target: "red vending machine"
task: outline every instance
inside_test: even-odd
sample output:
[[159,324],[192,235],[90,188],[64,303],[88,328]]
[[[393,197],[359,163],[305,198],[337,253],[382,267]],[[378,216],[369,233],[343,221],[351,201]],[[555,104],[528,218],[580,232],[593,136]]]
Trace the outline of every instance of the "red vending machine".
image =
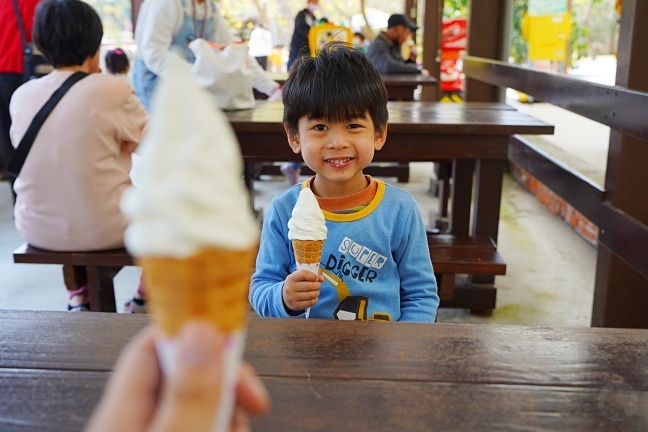
[[461,53],[466,50],[467,42],[467,18],[455,18],[453,19],[444,19],[442,23],[441,53],[440,76],[440,86],[442,94],[442,100],[461,101],[461,93],[464,89],[464,75],[462,69]]

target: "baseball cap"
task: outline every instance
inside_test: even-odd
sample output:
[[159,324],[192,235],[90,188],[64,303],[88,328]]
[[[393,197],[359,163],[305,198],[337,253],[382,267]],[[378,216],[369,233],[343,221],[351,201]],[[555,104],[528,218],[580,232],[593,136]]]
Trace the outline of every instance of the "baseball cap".
[[404,26],[408,28],[413,31],[415,31],[419,28],[403,14],[392,14],[388,19],[388,28],[394,27],[400,25]]

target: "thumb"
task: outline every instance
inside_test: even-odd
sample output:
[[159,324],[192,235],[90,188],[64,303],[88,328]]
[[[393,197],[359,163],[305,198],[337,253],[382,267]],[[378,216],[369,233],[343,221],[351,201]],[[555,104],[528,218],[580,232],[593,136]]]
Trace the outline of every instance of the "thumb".
[[185,325],[177,338],[178,345],[175,358],[174,368],[167,377],[160,401],[160,407],[153,420],[151,430],[160,432],[184,430],[191,431],[208,431],[212,429],[219,401],[220,390],[222,379],[222,352],[223,338],[220,332],[212,325],[204,322],[194,321]]

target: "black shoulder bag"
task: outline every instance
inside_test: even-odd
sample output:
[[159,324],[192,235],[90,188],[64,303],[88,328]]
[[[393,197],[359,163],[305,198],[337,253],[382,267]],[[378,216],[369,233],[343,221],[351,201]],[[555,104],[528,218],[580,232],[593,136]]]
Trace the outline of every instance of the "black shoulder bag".
[[6,170],[9,174],[17,178],[23,166],[35,139],[44,122],[67,91],[76,83],[88,75],[87,73],[78,71],[73,74],[56,90],[45,104],[36,115],[9,161]]
[[32,79],[41,77],[47,74],[53,70],[53,66],[49,63],[47,59],[30,44],[27,41],[25,28],[22,16],[17,0],[12,0],[19,28],[23,50],[23,81],[27,81]]

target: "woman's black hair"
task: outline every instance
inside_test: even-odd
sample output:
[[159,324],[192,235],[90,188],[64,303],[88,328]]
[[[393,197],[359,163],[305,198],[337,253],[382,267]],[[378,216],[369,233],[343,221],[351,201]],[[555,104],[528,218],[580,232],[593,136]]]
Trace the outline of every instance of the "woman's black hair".
[[284,105],[283,121],[291,133],[297,134],[299,119],[305,116],[310,119],[325,118],[330,122],[343,122],[358,118],[365,118],[368,111],[377,130],[383,130],[388,120],[387,102],[388,98],[387,91],[379,73],[365,54],[351,47],[347,42],[328,42],[314,57],[304,56],[296,60],[282,89],[282,97]]
[[111,50],[106,53],[105,60],[106,67],[110,73],[115,74],[122,74],[127,72],[130,67],[130,63],[128,57],[124,51],[120,48],[116,48]]
[[95,10],[88,4],[80,0],[43,0],[37,7],[33,29],[33,39],[37,47],[55,68],[82,65],[87,58],[94,56],[100,47],[103,31],[101,20]]

